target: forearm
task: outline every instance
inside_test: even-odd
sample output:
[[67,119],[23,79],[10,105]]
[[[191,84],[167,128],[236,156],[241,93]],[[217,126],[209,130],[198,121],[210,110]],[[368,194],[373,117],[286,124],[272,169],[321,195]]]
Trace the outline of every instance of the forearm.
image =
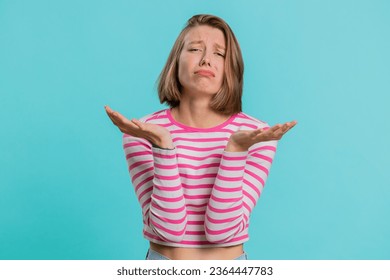
[[124,136],[124,147],[131,177],[136,193],[137,197],[142,208],[144,223],[148,226],[162,239],[179,243],[185,232],[187,221],[185,202],[177,165],[176,150],[165,150],[157,148],[152,148],[150,143],[144,139],[136,138],[129,136]]
[[148,214],[149,220],[149,225],[163,239],[175,242],[180,242],[184,236],[187,223],[187,216],[184,196],[178,168],[175,150],[164,150],[166,149],[153,148],[154,167],[153,190],[151,196],[151,201]]

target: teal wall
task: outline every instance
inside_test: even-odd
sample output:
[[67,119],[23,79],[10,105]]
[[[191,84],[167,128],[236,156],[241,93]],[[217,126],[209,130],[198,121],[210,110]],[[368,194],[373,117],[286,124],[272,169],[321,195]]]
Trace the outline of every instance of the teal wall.
[[386,171],[390,162],[389,96],[390,92],[390,2],[384,0],[360,1],[344,0],[216,1],[102,1],[0,0],[0,238],[0,259],[143,259],[149,244],[142,236],[141,212],[131,185],[121,145],[121,135],[106,117],[103,106],[107,104],[129,117],[139,117],[163,108],[156,96],[155,81],[178,34],[188,18],[197,13],[211,13],[224,18],[233,29],[241,45],[245,61],[244,111],[271,124],[297,119],[299,123],[279,144],[278,152],[265,189],[252,216],[251,237],[245,248],[251,259],[390,259],[390,172]]

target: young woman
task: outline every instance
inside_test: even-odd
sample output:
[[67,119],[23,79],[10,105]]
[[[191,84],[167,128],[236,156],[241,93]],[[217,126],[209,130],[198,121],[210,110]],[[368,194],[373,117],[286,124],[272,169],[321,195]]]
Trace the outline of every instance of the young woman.
[[150,247],[146,259],[247,259],[242,244],[249,239],[248,232],[250,215],[264,187],[276,149],[277,141],[297,122],[289,122],[270,127],[265,123],[245,114],[241,110],[241,103],[243,79],[243,62],[239,45],[232,31],[225,21],[213,15],[196,15],[191,18],[176,40],[165,66],[159,78],[158,92],[161,103],[167,103],[170,108],[146,116],[139,120],[134,119],[130,120],[106,106],[106,112],[116,126],[124,133],[123,140],[124,148],[131,177],[143,213],[144,237],[150,241]]

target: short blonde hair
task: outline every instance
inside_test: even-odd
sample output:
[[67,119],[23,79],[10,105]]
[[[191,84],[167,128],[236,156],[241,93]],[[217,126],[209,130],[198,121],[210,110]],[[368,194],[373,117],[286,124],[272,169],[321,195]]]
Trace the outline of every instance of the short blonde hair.
[[181,85],[178,76],[178,68],[180,55],[184,45],[184,38],[190,29],[197,26],[205,25],[219,29],[223,32],[226,42],[225,65],[225,72],[221,88],[213,98],[210,105],[212,109],[223,114],[229,115],[242,112],[242,101],[243,79],[244,65],[239,44],[233,32],[227,23],[220,18],[212,15],[200,14],[202,15],[196,15],[190,18],[176,40],[165,65],[158,79],[158,94],[161,103],[167,103],[171,108],[176,107],[180,104],[181,92]]

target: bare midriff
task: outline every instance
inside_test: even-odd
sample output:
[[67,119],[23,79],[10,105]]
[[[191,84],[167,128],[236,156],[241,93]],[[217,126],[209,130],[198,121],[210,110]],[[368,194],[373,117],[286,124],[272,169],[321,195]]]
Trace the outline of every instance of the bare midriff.
[[232,260],[238,257],[244,253],[242,244],[232,246],[222,247],[191,248],[179,247],[175,247],[167,246],[150,242],[150,248],[155,251],[168,258],[172,260]]

